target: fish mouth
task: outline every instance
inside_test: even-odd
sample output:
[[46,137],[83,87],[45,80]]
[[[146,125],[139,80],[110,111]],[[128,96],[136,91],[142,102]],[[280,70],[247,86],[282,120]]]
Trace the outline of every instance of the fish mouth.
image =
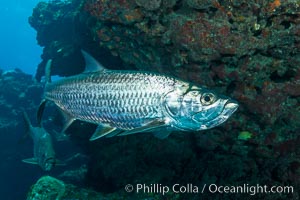
[[237,102],[233,100],[228,100],[226,103],[222,112],[221,115],[226,116],[230,116],[237,110],[239,106]]
[[215,118],[209,121],[205,122],[205,125],[203,125],[202,124],[201,129],[210,129],[219,125],[226,121],[238,108],[238,106],[239,106],[237,102],[233,100],[228,100],[225,104],[223,109],[219,115]]

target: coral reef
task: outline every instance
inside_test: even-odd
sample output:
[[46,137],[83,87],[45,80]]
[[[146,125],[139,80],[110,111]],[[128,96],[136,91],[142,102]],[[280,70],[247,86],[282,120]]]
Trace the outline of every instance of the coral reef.
[[[191,182],[197,184],[209,183],[232,184],[241,184],[245,182],[278,185],[283,184],[299,187],[300,165],[300,137],[299,133],[300,121],[300,9],[299,2],[295,0],[281,1],[277,0],[253,1],[159,0],[146,1],[142,0],[78,0],[74,1],[58,1],[38,3],[29,22],[37,31],[39,45],[44,46],[43,61],[39,66],[36,76],[39,81],[43,75],[45,62],[53,57],[53,74],[64,76],[78,73],[83,70],[83,60],[80,54],[80,48],[85,49],[101,61],[103,65],[113,69],[135,69],[153,71],[169,74],[195,83],[213,88],[219,92],[233,97],[240,102],[239,111],[223,126],[205,132],[188,134],[174,133],[167,141],[159,141],[150,135],[144,134],[119,138],[104,139],[93,143],[83,142],[88,140],[89,134],[81,134],[88,132],[84,125],[79,124],[71,130],[73,136],[92,157],[88,169],[87,184],[102,192],[113,192],[123,189],[125,183],[136,182],[172,184],[177,181],[184,183]],[[297,199],[299,188],[292,195],[262,196],[266,199]],[[215,195],[215,200],[222,197]]]
[[27,197],[27,200],[34,200],[53,199],[62,199],[62,198],[66,191],[66,187],[64,183],[61,181],[57,179],[53,178],[49,176],[45,176],[45,177],[40,178],[37,182],[31,189]]

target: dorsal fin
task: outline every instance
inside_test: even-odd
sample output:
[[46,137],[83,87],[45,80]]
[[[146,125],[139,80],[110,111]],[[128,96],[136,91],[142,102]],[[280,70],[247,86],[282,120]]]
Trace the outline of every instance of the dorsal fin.
[[83,56],[85,60],[85,64],[86,64],[84,73],[93,72],[101,71],[105,71],[107,69],[105,68],[94,58],[89,54],[83,50],[81,50]]
[[26,131],[27,133],[29,131],[31,126],[32,126],[29,118],[26,112],[24,110],[23,113],[23,118],[25,123]]
[[30,136],[30,131],[32,127],[30,120],[26,112],[24,110],[23,112],[23,117],[25,124],[25,133],[21,139],[19,141],[20,143],[24,143],[23,142],[28,136]]
[[42,121],[41,123],[43,113],[44,111],[47,100],[43,99],[39,106],[37,113],[37,118],[38,126],[41,127],[42,127]]
[[46,84],[49,83],[51,83],[51,71],[52,59],[49,59],[46,64],[45,69],[45,74]]

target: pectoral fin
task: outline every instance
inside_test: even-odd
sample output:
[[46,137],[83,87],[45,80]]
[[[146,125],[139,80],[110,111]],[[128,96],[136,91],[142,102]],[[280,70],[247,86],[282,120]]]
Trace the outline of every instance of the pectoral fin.
[[159,128],[166,126],[168,125],[166,124],[165,120],[157,119],[154,120],[146,124],[145,125],[131,130],[125,131],[120,134],[117,135],[119,136],[123,136],[133,134],[140,132],[149,132],[154,129]]
[[117,132],[121,131],[116,128],[112,127],[108,125],[99,124],[97,128],[92,136],[92,137],[88,140],[93,141],[102,137],[107,136],[116,132]]
[[30,164],[38,164],[37,159],[35,158],[29,158],[27,159],[23,159],[22,162]]
[[110,133],[104,136],[107,138],[110,138],[116,136],[121,133],[123,132],[123,130],[117,129],[115,130]]

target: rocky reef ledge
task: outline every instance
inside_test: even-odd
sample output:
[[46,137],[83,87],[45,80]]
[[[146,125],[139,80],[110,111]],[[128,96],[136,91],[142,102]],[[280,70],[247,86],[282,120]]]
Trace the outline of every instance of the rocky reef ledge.
[[294,111],[300,107],[300,29],[299,2],[291,0],[275,4],[278,1],[236,1],[156,0],[145,1],[141,0],[119,0],[115,1],[103,0],[75,0],[71,1],[60,1],[42,2],[37,5],[29,19],[31,26],[37,30],[37,38],[39,45],[44,46],[43,61],[39,66],[36,75],[38,81],[44,74],[44,67],[47,59],[53,58],[53,75],[67,76],[83,72],[84,62],[79,49],[85,49],[98,59],[104,66],[114,69],[133,69],[157,71],[175,76],[195,83],[213,88],[221,93],[231,96],[240,102],[241,106],[237,117],[233,118],[224,129],[230,129],[230,134],[236,136],[242,131],[247,131],[258,137],[253,142],[260,144],[268,145],[271,139],[272,146],[278,146],[276,139],[291,140],[298,138],[297,130],[300,126],[300,113]]
[[[98,141],[92,144],[80,144],[91,153],[92,160],[89,166],[88,184],[101,192],[113,192],[123,188],[125,183],[135,180],[148,183],[154,180],[168,185],[179,180],[183,183],[190,182],[197,184],[216,182],[225,184],[253,183],[300,185],[300,111],[300,26],[299,1],[295,0],[280,1],[276,0],[259,1],[255,0],[228,1],[184,0],[74,0],[42,2],[38,4],[29,20],[32,27],[36,29],[38,43],[44,48],[43,61],[39,66],[36,75],[37,80],[41,79],[47,59],[53,58],[53,75],[68,76],[82,72],[84,67],[83,59],[80,53],[80,48],[88,51],[106,67],[112,69],[133,69],[155,71],[172,75],[198,84],[207,86],[236,99],[240,104],[238,112],[224,125],[204,133],[174,134],[166,141],[158,141],[147,135],[137,136]],[[72,131],[72,135],[88,140],[86,136],[79,133],[85,130],[80,124]],[[264,199],[280,199],[280,195],[264,197]],[[295,188],[294,196],[299,196],[298,192]]]
[[95,191],[77,188],[76,186],[70,184],[66,184],[62,181],[52,177],[48,176],[43,176],[32,186],[27,196],[27,200],[49,200],[53,199],[57,200],[66,199],[79,199],[100,200],[98,199],[105,200],[109,198],[104,198],[100,193],[96,193]]
[[[91,189],[83,189],[73,185],[65,183],[62,181],[50,176],[43,176],[32,186],[27,196],[27,200],[151,200],[157,200],[161,199],[161,195],[155,194],[147,197],[144,195],[129,196],[123,192],[110,194],[102,194],[95,191]],[[166,197],[170,200],[176,200],[178,199],[176,194],[169,195]]]

